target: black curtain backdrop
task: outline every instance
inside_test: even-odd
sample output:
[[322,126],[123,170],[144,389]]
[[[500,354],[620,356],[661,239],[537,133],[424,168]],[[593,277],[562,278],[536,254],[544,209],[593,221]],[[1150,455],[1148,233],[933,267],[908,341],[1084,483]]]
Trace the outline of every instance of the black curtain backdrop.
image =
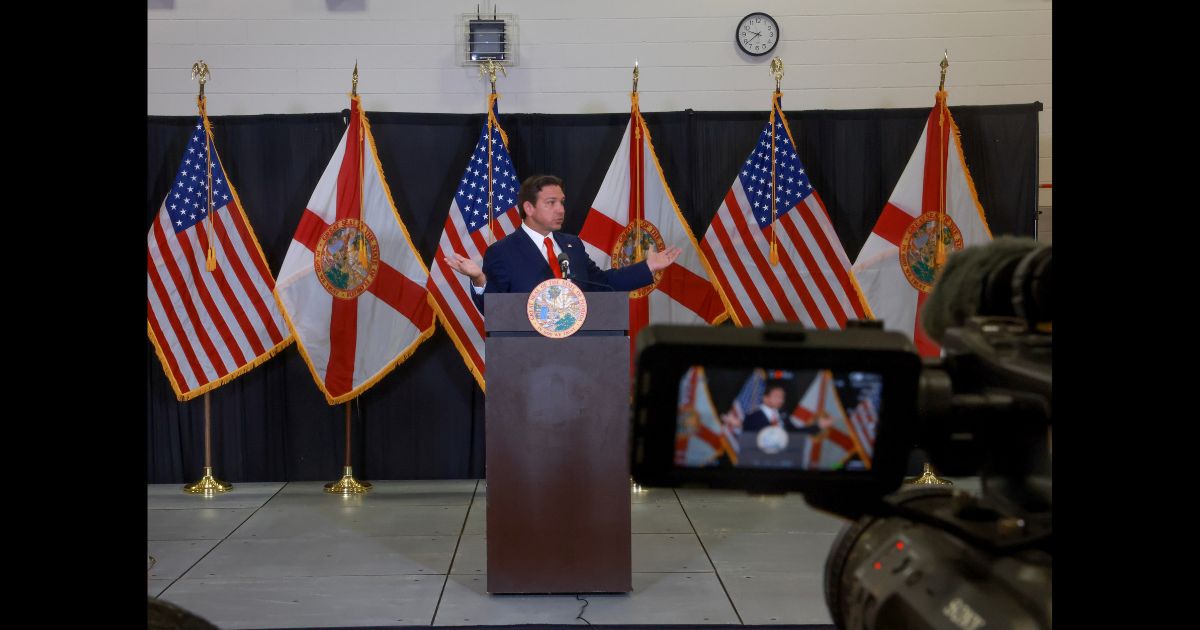
[[[352,465],[361,479],[477,478],[485,476],[483,395],[441,326],[412,356],[353,403]],[[212,410],[212,462],[218,477],[233,482],[337,479],[345,462],[344,405],[328,406],[293,344],[273,359],[210,393]],[[851,261],[862,247],[917,142],[930,108],[786,112],[802,160]],[[274,274],[278,272],[307,201],[346,127],[347,109],[341,113],[212,117],[216,147]],[[479,115],[368,112],[385,174],[399,212],[427,266],[432,259],[452,197],[484,119]],[[695,235],[700,239],[765,122],[768,112],[686,112],[644,113],[666,179]],[[965,159],[993,234],[1035,235],[1039,103],[1012,105],[951,107],[961,131]],[[578,233],[628,122],[628,114],[500,114],[519,177],[548,172],[565,178],[568,212],[563,231]],[[182,483],[197,480],[204,462],[204,397],[178,403],[150,342],[146,342],[147,482]],[[150,116],[147,125],[147,232],[169,187],[197,118]]]

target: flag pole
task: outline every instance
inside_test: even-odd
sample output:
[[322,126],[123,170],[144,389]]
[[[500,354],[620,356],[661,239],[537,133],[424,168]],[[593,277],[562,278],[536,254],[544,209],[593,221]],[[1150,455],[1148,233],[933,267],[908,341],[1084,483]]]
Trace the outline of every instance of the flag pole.
[[[207,116],[206,106],[205,85],[211,77],[210,68],[201,58],[191,67],[191,80],[199,80],[199,93],[197,99],[198,108],[205,134],[205,151],[207,187],[206,206],[207,210],[205,219],[209,234],[214,236],[212,209],[212,168],[211,147],[212,143],[211,124]],[[210,237],[206,258],[206,269],[209,273],[216,269],[215,249],[215,239]]]
[[939,87],[936,96],[936,104],[939,113],[938,128],[939,163],[939,190],[938,221],[936,231],[937,237],[934,261],[933,261],[935,278],[946,260],[945,241],[942,234],[945,221],[945,214],[946,158],[946,144],[942,140],[947,116],[946,103],[947,93],[943,90],[948,67],[948,49],[944,49],[944,56],[940,63],[940,74]]
[[200,480],[184,486],[183,491],[190,494],[202,494],[206,496],[211,496],[216,493],[229,492],[232,488],[232,484],[216,479],[212,473],[211,448],[211,413],[210,392],[204,392],[204,442],[205,450],[204,475]]
[[[645,255],[655,244],[649,237],[649,225],[644,222],[644,203],[643,170],[644,162],[642,134],[642,122],[639,103],[638,84],[640,73],[639,59],[635,58],[632,73],[632,83],[630,95],[630,127],[631,137],[629,145],[629,201],[627,222],[621,233],[629,236],[613,245],[616,249],[612,251],[613,263],[617,262],[616,257],[627,242],[632,248],[630,260],[625,264],[636,265],[645,259]],[[635,315],[641,312],[648,312],[648,301],[637,302],[638,297],[647,299],[645,294],[634,291],[629,293],[628,312],[631,325],[641,319]],[[636,375],[636,366],[635,355],[631,352],[629,361],[631,377]],[[635,387],[629,389],[629,398],[632,405]],[[636,335],[636,331],[631,329],[630,334],[631,342]],[[659,274],[655,273],[653,278],[658,279]]]
[[951,481],[939,477],[934,473],[930,462],[925,462],[923,468],[923,474],[919,477],[905,480],[902,485],[902,489],[908,489],[922,486],[939,485],[954,485]]
[[779,56],[772,58],[770,65],[770,72],[776,81],[775,90],[772,97],[772,108],[770,120],[771,124],[771,161],[772,165],[771,174],[771,189],[770,193],[772,216],[770,241],[769,260],[771,265],[779,265],[778,242],[776,231],[777,216],[776,199],[776,110],[781,110],[781,80],[784,74],[784,64]]
[[[343,477],[337,481],[324,484],[325,492],[340,494],[344,496],[363,494],[371,490],[372,483],[358,481],[353,474],[351,454],[351,407],[352,401],[346,401],[345,406],[345,443]],[[365,133],[359,133],[359,145],[356,149],[358,154],[359,177],[357,183],[359,187],[359,223],[363,224],[364,192],[363,179],[365,175],[363,162],[364,158]],[[351,96],[354,100],[358,99],[357,86],[359,81],[357,59],[352,75],[352,89]],[[359,238],[359,259],[366,257],[364,240]],[[350,120],[350,124],[361,124],[360,119]],[[361,102],[358,109],[360,117],[362,115]]]
[[[636,154],[641,145],[641,120],[638,94],[639,62],[636,57],[632,73],[631,106],[631,125],[633,133],[630,149],[631,153]],[[634,205],[630,210],[629,225],[637,226],[643,214],[641,207],[642,201],[642,195],[634,193],[640,184],[643,160],[638,160],[637,165],[631,174],[630,188],[631,194],[636,201]],[[633,237],[633,265],[641,261],[641,249],[638,236],[637,227],[631,233]],[[631,474],[630,479],[630,491],[636,494],[644,492],[641,486],[635,482]],[[635,388],[631,387],[630,400],[632,401]]]
[[[365,202],[363,193],[365,189],[364,183],[365,171],[364,163],[365,135],[362,128],[361,119],[363,112],[360,100],[358,110],[360,118],[349,122],[360,126],[360,131],[357,149],[359,175],[357,180],[359,203],[357,220],[361,231],[365,228],[364,208]],[[357,241],[357,249],[356,253],[360,266],[365,269],[370,268],[370,257],[366,249],[366,239],[359,237]],[[352,100],[358,100],[357,87],[359,81],[357,59],[352,74],[352,89],[351,96]]]
[[[211,75],[208,65],[202,59],[194,63],[191,70],[191,79],[200,81],[197,103],[206,138],[205,151],[207,183],[207,221],[209,236],[209,246],[206,259],[206,270],[211,273],[216,268],[215,252],[215,233],[212,228],[213,215],[212,194],[212,184],[211,125],[207,117],[206,107],[205,86]],[[211,446],[211,409],[210,392],[204,392],[204,444],[205,452],[204,473],[201,479],[182,488],[185,493],[211,496],[216,493],[227,492],[232,489],[232,484],[216,479],[212,473]]]
[[489,59],[479,65],[479,71],[481,79],[486,74],[489,79],[491,89],[488,100],[486,129],[488,144],[488,163],[487,172],[488,196],[487,201],[488,223],[488,233],[485,241],[490,245],[496,237],[495,232],[495,223],[493,193],[494,170],[492,165],[493,157],[493,141],[492,126],[494,105],[498,97],[496,88],[497,70],[506,76],[506,71],[502,65],[493,59]]
[[[938,90],[936,95],[937,107],[939,112],[938,131],[939,155],[939,201],[937,223],[935,230],[936,245],[935,256],[933,262],[935,277],[945,260],[945,244],[942,232],[944,223],[945,207],[945,180],[946,176],[945,153],[946,144],[941,142],[942,131],[946,116],[944,84],[948,66],[948,50],[945,50],[943,58],[939,64],[941,70]],[[938,477],[934,472],[931,465],[927,460],[923,467],[923,474],[917,478],[907,479],[902,483],[904,488],[934,485],[953,485],[951,481]]]
[[369,482],[361,482],[356,479],[353,474],[351,462],[351,401],[346,401],[345,406],[345,461],[343,477],[338,481],[325,484],[325,492],[346,495],[362,494],[371,490],[373,485]]
[[640,73],[639,62],[635,59],[633,73],[631,99],[631,123],[633,127],[633,140],[630,149],[635,159],[635,164],[631,177],[631,194],[635,202],[631,209],[630,225],[636,226],[631,233],[633,238],[633,265],[644,259],[639,232],[641,228],[641,222],[644,217],[643,199],[644,159],[642,155],[642,147],[641,120],[638,90],[638,81]]

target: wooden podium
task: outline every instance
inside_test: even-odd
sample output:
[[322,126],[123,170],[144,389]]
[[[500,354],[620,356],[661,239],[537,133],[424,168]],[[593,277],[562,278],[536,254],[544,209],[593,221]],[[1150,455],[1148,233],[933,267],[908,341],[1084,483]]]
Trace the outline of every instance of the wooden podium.
[[485,301],[486,366],[487,588],[488,593],[615,593],[632,591],[629,448],[630,381],[627,292],[586,293],[588,309],[583,325],[574,335],[561,339],[544,338],[531,326],[526,313],[528,294],[488,294]]

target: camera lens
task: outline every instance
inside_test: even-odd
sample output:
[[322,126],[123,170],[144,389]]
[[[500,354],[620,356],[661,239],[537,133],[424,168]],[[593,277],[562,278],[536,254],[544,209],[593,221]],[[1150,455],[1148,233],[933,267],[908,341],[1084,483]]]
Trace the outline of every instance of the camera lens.
[[1006,316],[1023,318],[1032,327],[1039,323],[1052,321],[1051,301],[1052,283],[1052,248],[1048,245],[1037,245],[1032,250],[1023,252],[996,250],[981,284],[980,301],[977,314],[991,316]]
[[1012,278],[1012,303],[1016,315],[1025,319],[1032,326],[1042,322],[1052,322],[1052,248],[1048,245],[1036,249],[1021,260],[1014,270]]

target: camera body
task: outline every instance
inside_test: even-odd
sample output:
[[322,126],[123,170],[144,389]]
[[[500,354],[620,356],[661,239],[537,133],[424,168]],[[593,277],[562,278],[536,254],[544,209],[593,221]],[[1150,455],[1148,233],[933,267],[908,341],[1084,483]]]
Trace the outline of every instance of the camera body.
[[844,528],[837,537],[825,565],[825,600],[832,617],[839,628],[1051,628],[1052,567],[1048,521],[1031,521],[990,509],[986,502],[965,492],[941,486],[924,486],[903,490],[885,497],[889,516],[865,516]]
[[[849,322],[842,331],[809,330],[791,323],[749,328],[652,325],[638,336],[630,470],[635,481],[644,486],[700,485],[757,492],[800,491],[809,505],[851,520],[835,542],[825,568],[825,600],[836,625],[843,628],[910,628],[1051,627],[1052,495],[1050,452],[1052,417],[1051,248],[1023,239],[1002,238],[952,255],[921,316],[943,349],[941,358],[921,360],[906,336],[882,329],[879,322]],[[978,496],[948,486],[901,486],[915,446],[945,475],[981,477],[982,491]],[[782,401],[799,398],[790,413]]]

